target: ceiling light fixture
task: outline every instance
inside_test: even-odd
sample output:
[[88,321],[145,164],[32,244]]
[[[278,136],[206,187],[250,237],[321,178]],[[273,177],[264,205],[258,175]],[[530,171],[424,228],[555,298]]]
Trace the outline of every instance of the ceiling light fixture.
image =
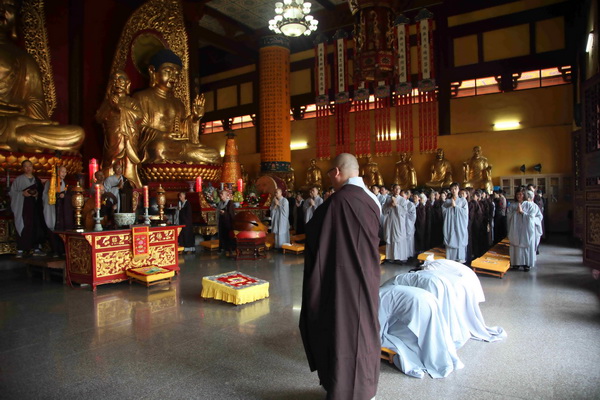
[[493,126],[495,130],[510,130],[517,129],[521,127],[521,125],[519,121],[509,120],[505,121],[499,121],[494,123]]
[[269,21],[269,29],[278,34],[282,34],[289,37],[297,37],[303,34],[307,36],[317,29],[318,22],[310,13],[311,3],[300,0],[284,0],[284,2],[275,2],[275,18]]
[[586,47],[586,53],[590,53],[592,51],[594,42],[594,33],[593,31],[589,33],[588,36]]

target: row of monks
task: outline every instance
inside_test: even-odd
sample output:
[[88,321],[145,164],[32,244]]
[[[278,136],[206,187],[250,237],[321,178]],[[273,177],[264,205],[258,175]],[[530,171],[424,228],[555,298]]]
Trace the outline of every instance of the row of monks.
[[[485,190],[488,194],[493,191],[492,176],[492,166],[483,155],[480,146],[474,146],[472,157],[463,163],[463,176],[462,186]],[[440,148],[436,153],[436,157],[430,168],[430,180],[424,184],[428,187],[436,189],[449,187],[453,180],[453,173],[451,163],[445,158],[444,150]],[[409,154],[401,152],[400,159],[396,164],[393,184],[398,184],[403,188],[412,189],[418,187],[416,172]],[[369,157],[366,163],[362,168],[360,174],[367,186],[377,185],[384,186],[384,180],[376,162]],[[317,165],[316,160],[312,159],[307,172],[306,185],[310,187],[314,186],[323,187],[321,170]]]

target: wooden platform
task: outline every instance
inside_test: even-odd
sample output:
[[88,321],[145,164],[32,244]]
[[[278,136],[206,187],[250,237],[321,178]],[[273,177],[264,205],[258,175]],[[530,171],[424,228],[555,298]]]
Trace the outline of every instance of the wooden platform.
[[391,364],[393,364],[393,358],[397,353],[387,348],[383,347],[381,349],[381,353],[380,358],[387,361]]
[[60,276],[64,282],[64,273],[66,262],[64,258],[42,257],[33,257],[20,258],[14,258],[15,261],[26,264],[27,274],[30,278],[32,276],[32,272],[39,271],[42,273],[43,280],[48,281],[50,280],[52,275]]
[[219,240],[211,240],[207,241],[204,241],[200,242],[200,244],[203,248],[204,250],[211,251],[217,251],[219,247]]
[[419,254],[417,257],[418,260],[422,262],[426,261],[426,260],[429,255],[433,255],[434,259],[434,260],[445,259],[446,257],[446,253],[445,248],[441,247],[436,247]]
[[510,260],[508,259],[489,256],[487,254],[476,259],[471,262],[471,267],[474,272],[498,277],[503,278],[504,274],[509,270],[510,266]]
[[296,254],[301,254],[305,249],[305,248],[304,244],[297,243],[293,243],[291,244],[283,244],[282,247],[283,253],[290,252]]

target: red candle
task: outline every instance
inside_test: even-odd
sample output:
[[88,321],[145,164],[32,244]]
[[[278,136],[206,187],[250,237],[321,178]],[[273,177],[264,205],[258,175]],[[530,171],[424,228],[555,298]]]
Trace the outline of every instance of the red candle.
[[241,178],[237,180],[238,191],[241,192],[243,192],[243,181]]
[[89,161],[89,177],[90,187],[94,187],[91,185],[93,185],[95,180],[94,175],[97,170],[98,172],[98,167],[97,160],[93,158]]
[[95,184],[95,207],[96,209],[100,209],[101,207],[101,199],[100,186],[99,184]]
[[144,206],[145,208],[149,208],[149,189],[147,185],[144,185],[143,188],[144,202]]
[[196,179],[196,185],[195,189],[198,193],[202,191],[202,179],[199,175]]

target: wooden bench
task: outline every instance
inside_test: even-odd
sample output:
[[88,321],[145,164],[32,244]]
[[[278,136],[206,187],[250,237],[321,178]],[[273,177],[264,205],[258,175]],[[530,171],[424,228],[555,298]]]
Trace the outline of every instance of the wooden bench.
[[393,358],[397,353],[387,348],[383,347],[381,349],[381,353],[380,358],[387,361],[391,364],[393,364],[394,363]]
[[436,247],[429,250],[419,254],[417,257],[418,260],[422,262],[426,261],[426,260],[429,255],[433,255],[434,259],[434,260],[445,259],[446,257],[446,253],[445,248],[441,247]]
[[64,274],[66,263],[64,259],[48,257],[27,257],[29,258],[17,259],[14,260],[25,263],[27,268],[27,274],[30,278],[32,275],[32,271],[37,270],[41,271],[43,280],[48,281],[50,280],[52,275],[60,276],[64,284],[65,278]]
[[209,241],[204,241],[200,242],[200,246],[204,248],[203,249],[210,252],[218,250],[219,246],[219,240],[207,240]]
[[284,255],[286,252],[291,252],[295,254],[301,254],[305,249],[305,245],[300,243],[294,243],[290,244],[284,244],[283,243],[282,248]]
[[486,255],[489,253],[487,253],[483,256],[476,259],[471,262],[471,267],[474,272],[498,277],[503,278],[504,274],[509,270],[510,266],[510,260],[505,258],[500,258]]

